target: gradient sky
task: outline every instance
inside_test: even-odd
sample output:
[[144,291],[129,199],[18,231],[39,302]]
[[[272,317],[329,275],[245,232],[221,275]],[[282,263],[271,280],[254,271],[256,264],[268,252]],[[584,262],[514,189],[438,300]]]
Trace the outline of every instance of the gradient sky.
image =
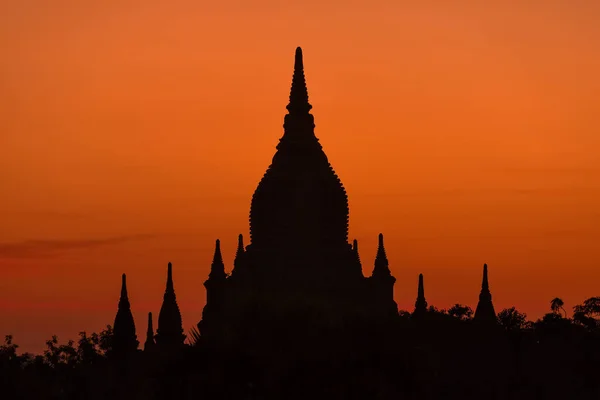
[[161,1],[3,0],[0,7],[0,335],[12,333],[22,350],[40,352],[53,333],[64,342],[82,330],[97,331],[114,321],[120,289],[120,274],[125,271],[139,339],[143,344],[148,310],[158,314],[163,297],[167,263],[173,261],[175,285],[186,332],[200,320],[215,239],[221,239],[227,269],[231,269],[238,233],[247,236],[250,199],[275,150],[282,129],[296,46],[303,46],[307,81],[319,138],[350,196],[350,237],[359,239],[365,274],[371,274],[379,231],[384,233],[391,270],[397,278],[395,297],[401,309],[413,310],[419,272],[424,274],[427,301],[443,309],[457,302],[476,307],[483,263],[489,264],[491,289],[497,311],[514,305],[533,319],[548,311],[551,298],[562,297],[568,309],[600,291],[600,1],[401,1],[397,0],[333,1]]

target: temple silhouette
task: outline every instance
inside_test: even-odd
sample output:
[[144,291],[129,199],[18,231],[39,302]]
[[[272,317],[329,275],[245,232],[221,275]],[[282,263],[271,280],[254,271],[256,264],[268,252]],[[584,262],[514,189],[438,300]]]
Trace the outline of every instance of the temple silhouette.
[[[328,335],[337,342],[364,326],[389,326],[399,317],[398,306],[394,299],[395,278],[390,271],[382,233],[378,238],[378,247],[371,276],[364,277],[357,240],[348,243],[349,204],[345,188],[330,163],[315,133],[315,124],[305,79],[302,49],[297,47],[291,89],[283,126],[284,131],[270,165],[260,181],[252,197],[250,212],[250,243],[244,247],[243,235],[239,235],[232,272],[227,274],[221,253],[220,242],[217,238],[209,276],[204,283],[206,290],[206,303],[197,326],[203,342],[212,346],[234,347],[270,346],[283,336],[290,340],[305,333],[302,327],[310,326],[320,333],[318,340],[324,341]],[[150,312],[144,350],[175,349],[183,345],[186,337],[183,331],[181,314],[176,301],[172,264],[169,262],[163,303],[160,310],[156,335],[154,329]],[[114,327],[116,340],[115,353],[136,350],[138,342],[127,295],[125,275],[123,275],[121,297]],[[486,263],[483,272],[483,282],[474,320],[493,325],[497,322],[488,283]],[[425,317],[428,310],[424,292],[424,278],[419,274],[418,294],[413,315],[416,319]]]

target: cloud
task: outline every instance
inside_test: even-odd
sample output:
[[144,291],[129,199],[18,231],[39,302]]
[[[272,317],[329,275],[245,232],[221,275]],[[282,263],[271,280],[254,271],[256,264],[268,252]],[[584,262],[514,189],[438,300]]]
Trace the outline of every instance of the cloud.
[[32,216],[38,218],[63,220],[68,219],[68,220],[79,219],[85,218],[90,216],[82,214],[72,212],[50,211],[25,211],[20,213],[22,215]]
[[8,243],[0,243],[0,258],[31,258],[44,257],[66,252],[72,250],[97,247],[117,244],[130,241],[148,239],[156,236],[155,235],[145,234],[132,235],[98,239],[66,240],[29,240],[20,242]]

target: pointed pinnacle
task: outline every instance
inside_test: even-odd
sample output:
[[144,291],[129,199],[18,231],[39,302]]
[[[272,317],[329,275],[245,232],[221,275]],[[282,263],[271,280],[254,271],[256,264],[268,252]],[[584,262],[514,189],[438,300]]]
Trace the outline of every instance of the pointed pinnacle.
[[353,241],[353,250],[356,252],[358,252],[358,242],[355,238]]
[[122,281],[121,294],[121,298],[123,299],[127,299],[128,295],[127,292],[126,279],[126,275],[124,272],[122,275]]
[[386,254],[384,244],[384,238],[382,233],[380,233],[378,239],[378,244],[377,257],[380,258],[386,258]]
[[308,101],[308,93],[304,73],[302,49],[297,46],[295,57],[294,71],[290,95],[290,101],[287,107],[286,107],[290,113],[294,112],[303,113],[308,113],[312,107]]
[[167,282],[166,287],[167,291],[173,291],[174,289],[172,274],[172,263],[170,262],[168,263]]
[[216,241],[215,250],[213,258],[213,264],[219,264],[223,263],[220,247],[220,241],[218,238]]
[[424,279],[423,274],[419,274],[418,294],[419,299],[420,298],[424,298]]
[[244,252],[243,235],[241,234],[239,234],[238,239],[238,246],[236,254],[236,257]]
[[484,264],[483,269],[482,289],[482,291],[489,291],[488,274],[488,269],[487,264]]

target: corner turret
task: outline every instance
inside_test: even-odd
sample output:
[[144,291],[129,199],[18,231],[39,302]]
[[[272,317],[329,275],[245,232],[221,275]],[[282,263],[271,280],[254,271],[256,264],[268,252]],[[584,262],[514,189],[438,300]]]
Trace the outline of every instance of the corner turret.
[[160,347],[170,347],[182,345],[185,339],[183,332],[182,321],[181,314],[176,299],[172,275],[172,265],[169,261],[168,265],[166,289],[159,315],[157,332],[156,337],[156,344]]
[[372,277],[377,279],[379,278],[383,278],[392,279],[395,283],[395,278],[391,274],[387,257],[384,245],[384,240],[383,235],[384,234],[380,233],[378,239],[378,248],[376,256],[374,268],[372,273]]
[[496,324],[498,322],[497,318],[492,301],[492,297],[491,293],[489,289],[488,276],[488,269],[487,264],[484,264],[483,269],[483,274],[481,291],[479,297],[479,302],[478,302],[474,317],[474,321],[485,323]]
[[412,315],[418,318],[426,314],[428,305],[425,298],[424,289],[424,279],[423,274],[419,274],[418,291],[417,298],[415,304],[415,308]]
[[375,260],[374,267],[371,277],[369,279],[371,286],[372,295],[375,300],[375,308],[392,317],[398,317],[398,309],[397,304],[394,300],[394,293],[393,289],[396,279],[391,273],[384,245],[384,238],[382,233],[380,233],[378,239],[378,248]]
[[122,282],[120,298],[118,306],[118,311],[115,318],[114,325],[113,353],[116,355],[121,356],[135,352],[138,348],[139,342],[137,339],[135,325],[128,297],[126,281],[126,274],[122,274]]
[[[217,321],[222,317],[221,312],[223,308],[225,300],[225,287],[228,282],[228,277],[226,273],[220,247],[220,241],[218,238],[215,243],[215,249],[208,279],[204,283],[206,290],[206,303],[202,315],[202,319],[197,325],[200,332],[203,336],[211,335],[211,331],[207,331],[207,321]],[[243,254],[243,246],[242,235],[238,236],[238,251],[236,257],[239,263]],[[235,272],[239,274],[240,269]]]

